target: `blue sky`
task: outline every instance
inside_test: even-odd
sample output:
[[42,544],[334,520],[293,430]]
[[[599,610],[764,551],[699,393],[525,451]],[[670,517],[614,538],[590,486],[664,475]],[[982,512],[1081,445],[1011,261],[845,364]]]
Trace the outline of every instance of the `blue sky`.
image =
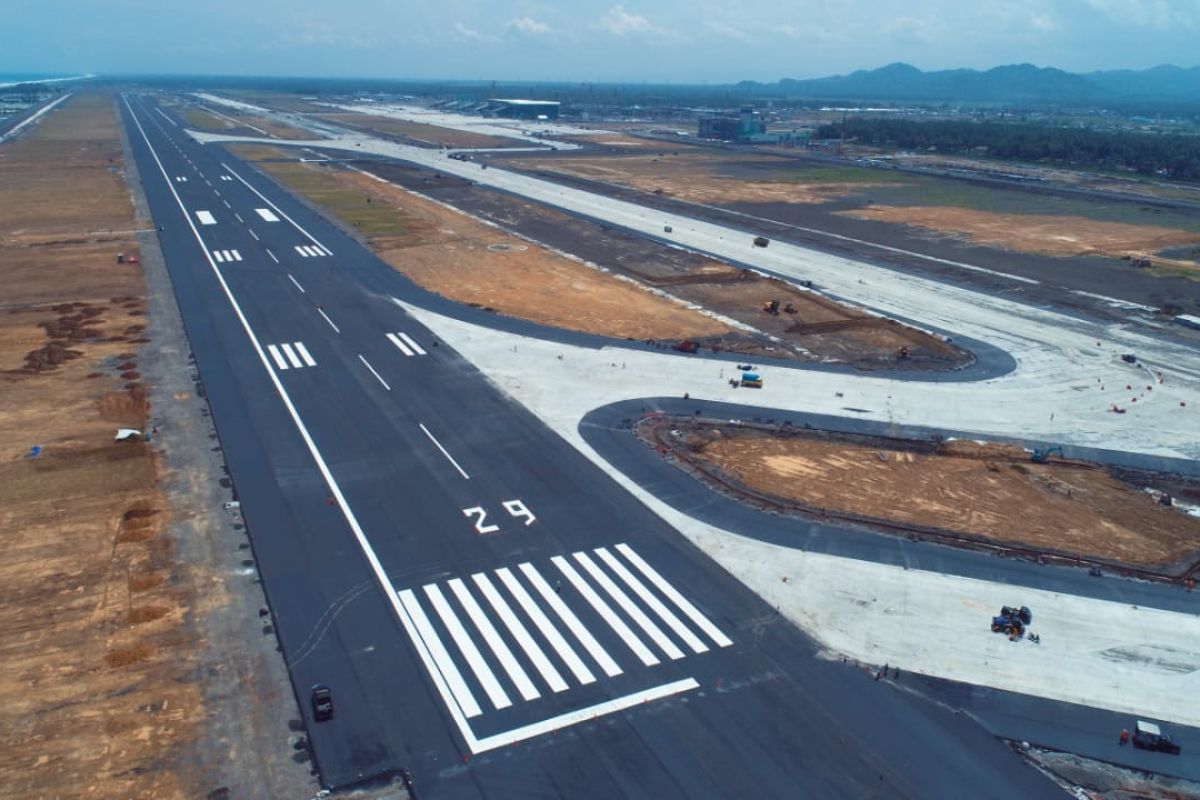
[[0,72],[184,73],[524,80],[718,82],[822,76],[904,60],[924,69],[989,66],[1025,62],[1077,71],[1112,68],[1140,68],[1168,62],[1191,67],[1200,61],[1200,0],[902,0],[727,0],[649,0],[553,2],[446,0],[434,3],[405,0],[124,0],[18,0],[0,28]]

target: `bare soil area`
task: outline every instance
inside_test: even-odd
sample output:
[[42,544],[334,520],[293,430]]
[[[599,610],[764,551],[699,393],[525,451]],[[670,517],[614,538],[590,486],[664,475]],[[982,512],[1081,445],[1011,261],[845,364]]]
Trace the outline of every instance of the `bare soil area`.
[[1150,253],[1200,242],[1200,235],[1179,229],[1096,220],[1075,216],[1011,214],[938,206],[903,207],[878,205],[872,207],[839,212],[856,218],[911,225],[940,234],[961,237],[978,244],[1021,252],[1061,256],[1085,256],[1094,255],[1119,258]]
[[[658,153],[520,159],[512,163],[527,170],[604,182],[687,201],[709,204],[740,203],[824,203],[869,188],[874,183],[827,181],[810,181],[789,178],[786,171],[794,168],[792,159],[760,155],[747,155],[732,160],[728,154],[692,150],[672,151],[664,149],[665,145],[658,143]],[[779,175],[771,176],[773,167],[781,170]],[[876,183],[887,183],[881,176]]]
[[[157,487],[159,468],[155,454],[145,442],[114,442],[117,427],[145,428],[150,407],[138,367],[138,348],[144,341],[145,294],[140,266],[116,263],[116,253],[137,254],[130,232],[139,225],[123,180],[118,123],[111,96],[84,93],[55,109],[26,136],[0,147],[0,353],[0,537],[6,556],[0,563],[0,691],[0,741],[6,754],[0,772],[6,796],[67,798],[166,798],[190,796],[180,751],[206,713],[192,672],[198,650],[186,618],[202,609],[196,587],[205,577],[174,559],[171,541],[163,533],[171,513]],[[204,604],[221,603],[220,593],[204,593]]]
[[374,250],[384,259],[425,288],[464,303],[543,324],[622,338],[665,339],[722,335],[729,326],[677,302],[659,296],[639,286],[476,221],[460,213],[363,174],[305,164],[262,163],[262,168],[366,236]]
[[320,114],[318,118],[362,129],[400,137],[417,144],[435,147],[464,148],[503,148],[528,146],[528,142],[508,138],[470,132],[429,124],[397,119],[391,117],[353,112],[343,112],[334,114]]
[[946,531],[999,544],[1143,567],[1157,567],[1179,563],[1200,551],[1200,520],[1158,501],[1141,486],[1118,478],[1102,466],[1053,457],[1046,463],[1033,463],[1030,454],[1017,446],[960,441],[915,443],[797,430],[785,432],[675,420],[649,422],[649,437],[713,479],[736,492],[776,499],[810,513],[865,521],[878,520],[894,527]]

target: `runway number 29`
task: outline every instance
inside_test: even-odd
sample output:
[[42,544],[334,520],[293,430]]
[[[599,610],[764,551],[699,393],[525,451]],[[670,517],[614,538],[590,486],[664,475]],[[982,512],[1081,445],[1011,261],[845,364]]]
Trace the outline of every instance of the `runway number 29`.
[[[464,516],[473,519],[476,532],[480,534],[487,534],[496,532],[500,530],[500,525],[487,523],[487,510],[481,506],[470,507],[462,510]],[[531,525],[536,521],[536,517],[521,500],[509,500],[502,503],[503,507],[512,517],[525,520],[525,526]]]

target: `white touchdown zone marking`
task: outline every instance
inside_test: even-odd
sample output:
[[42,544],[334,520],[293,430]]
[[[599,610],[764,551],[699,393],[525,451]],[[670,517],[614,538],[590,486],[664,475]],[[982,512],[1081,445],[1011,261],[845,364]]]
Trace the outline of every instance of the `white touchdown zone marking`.
[[256,208],[255,211],[265,222],[278,222],[279,218],[268,209],[262,208]]
[[272,344],[267,346],[267,348],[275,362],[278,369],[283,370],[287,370],[289,367],[276,345]]
[[423,349],[406,333],[401,332],[397,335],[402,339],[419,355],[425,355],[428,353]]
[[312,367],[316,366],[316,362],[302,342],[298,341],[294,343],[297,352],[308,367]]
[[217,224],[217,221],[213,215],[208,210],[198,210],[194,213],[202,225],[213,225]]
[[388,333],[387,338],[406,356],[410,357],[414,355],[414,353],[392,333]]
[[299,368],[303,365],[290,344],[284,343],[280,346],[285,356],[286,356],[292,367]]

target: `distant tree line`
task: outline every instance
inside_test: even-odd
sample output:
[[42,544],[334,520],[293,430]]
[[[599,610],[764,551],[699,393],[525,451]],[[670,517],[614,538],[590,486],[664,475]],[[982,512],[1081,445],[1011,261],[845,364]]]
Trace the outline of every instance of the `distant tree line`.
[[821,126],[816,135],[823,139],[845,138],[859,143],[907,150],[955,153],[985,152],[988,156],[1003,159],[1084,167],[1134,171],[1146,175],[1157,174],[1179,181],[1200,181],[1200,136],[1100,131],[1022,123],[957,121],[921,121],[898,119],[855,117],[845,121]]

